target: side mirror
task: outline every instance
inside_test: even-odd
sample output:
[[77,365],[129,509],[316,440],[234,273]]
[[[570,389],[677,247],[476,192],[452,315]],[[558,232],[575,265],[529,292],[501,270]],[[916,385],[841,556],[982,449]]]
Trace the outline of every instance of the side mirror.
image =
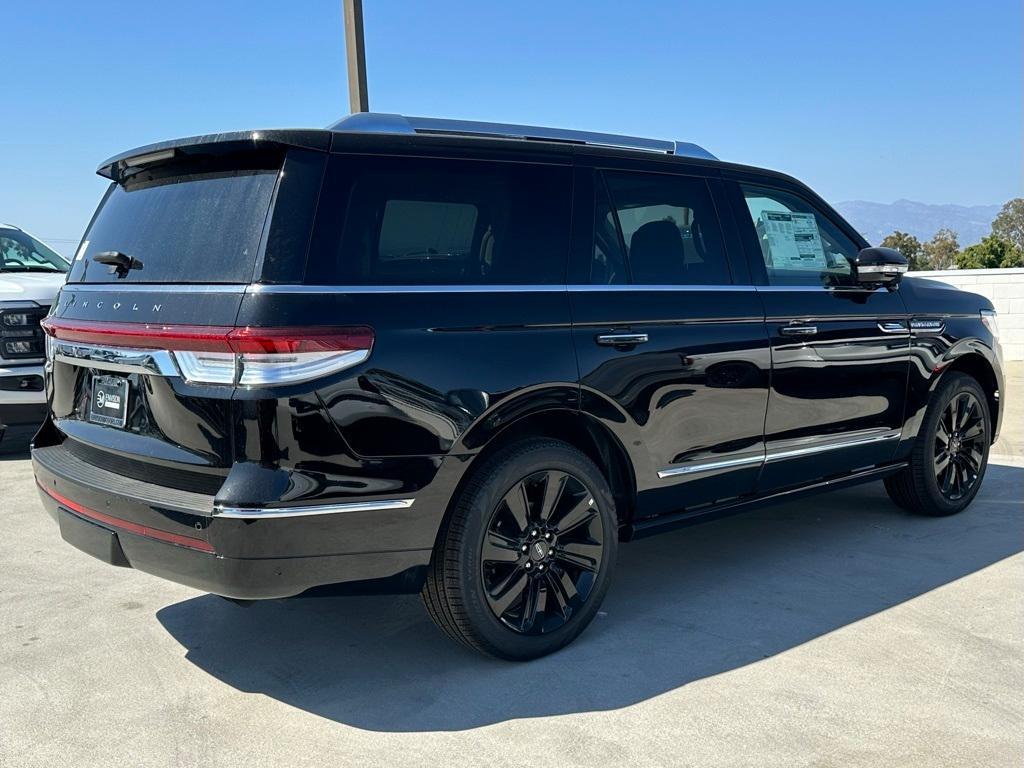
[[908,270],[909,266],[907,259],[897,250],[883,247],[870,247],[862,249],[852,263],[852,275],[855,282],[866,287],[872,287],[883,286],[891,289],[897,286],[903,274]]

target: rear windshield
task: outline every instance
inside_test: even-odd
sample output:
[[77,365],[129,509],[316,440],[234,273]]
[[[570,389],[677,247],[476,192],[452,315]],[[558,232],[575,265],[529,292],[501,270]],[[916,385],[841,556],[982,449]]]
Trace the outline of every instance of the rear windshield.
[[[68,282],[103,283],[238,283],[251,281],[264,224],[270,207],[277,176],[275,171],[244,170],[218,173],[177,176],[171,178],[112,186],[76,255]],[[112,266],[94,260],[98,255],[111,252],[125,254],[142,264],[118,278]]]

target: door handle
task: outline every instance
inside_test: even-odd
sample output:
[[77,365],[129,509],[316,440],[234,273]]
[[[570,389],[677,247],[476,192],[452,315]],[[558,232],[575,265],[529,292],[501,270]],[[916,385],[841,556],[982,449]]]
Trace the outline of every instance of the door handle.
[[808,336],[817,334],[818,331],[817,326],[804,324],[791,324],[780,328],[780,334],[787,336]]
[[598,335],[595,340],[598,345],[619,347],[630,346],[648,342],[650,337],[645,333],[614,333]]
[[908,333],[908,327],[903,321],[882,321],[878,323],[878,327],[883,333],[894,334],[901,334]]

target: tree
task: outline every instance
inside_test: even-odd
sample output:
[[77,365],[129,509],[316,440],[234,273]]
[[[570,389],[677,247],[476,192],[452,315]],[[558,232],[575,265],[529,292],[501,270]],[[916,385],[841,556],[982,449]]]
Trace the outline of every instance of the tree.
[[884,238],[881,243],[882,247],[892,248],[897,250],[907,259],[911,270],[919,269],[923,267],[921,260],[923,253],[923,247],[919,240],[913,235],[897,230]]
[[1024,250],[1013,247],[1012,246],[1002,260],[1001,268],[1020,268],[1024,267]]
[[956,256],[956,264],[962,269],[992,269],[1002,267],[1004,263],[1012,258],[1014,249],[1009,243],[994,235],[989,235],[979,243],[968,247]]
[[956,257],[959,251],[959,246],[957,233],[947,228],[942,228],[936,232],[931,241],[923,245],[924,256],[923,260],[927,268],[939,270],[948,269],[956,264]]
[[1007,202],[1003,207],[992,223],[992,234],[1006,242],[1019,253],[1024,253],[1024,198],[1016,198]]

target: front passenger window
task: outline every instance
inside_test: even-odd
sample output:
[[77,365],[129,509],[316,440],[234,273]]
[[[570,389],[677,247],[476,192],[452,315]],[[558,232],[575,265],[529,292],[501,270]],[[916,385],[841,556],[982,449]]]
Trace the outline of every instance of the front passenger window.
[[802,198],[783,190],[740,184],[755,228],[770,285],[844,286],[852,284],[851,264],[859,249],[837,226]]

